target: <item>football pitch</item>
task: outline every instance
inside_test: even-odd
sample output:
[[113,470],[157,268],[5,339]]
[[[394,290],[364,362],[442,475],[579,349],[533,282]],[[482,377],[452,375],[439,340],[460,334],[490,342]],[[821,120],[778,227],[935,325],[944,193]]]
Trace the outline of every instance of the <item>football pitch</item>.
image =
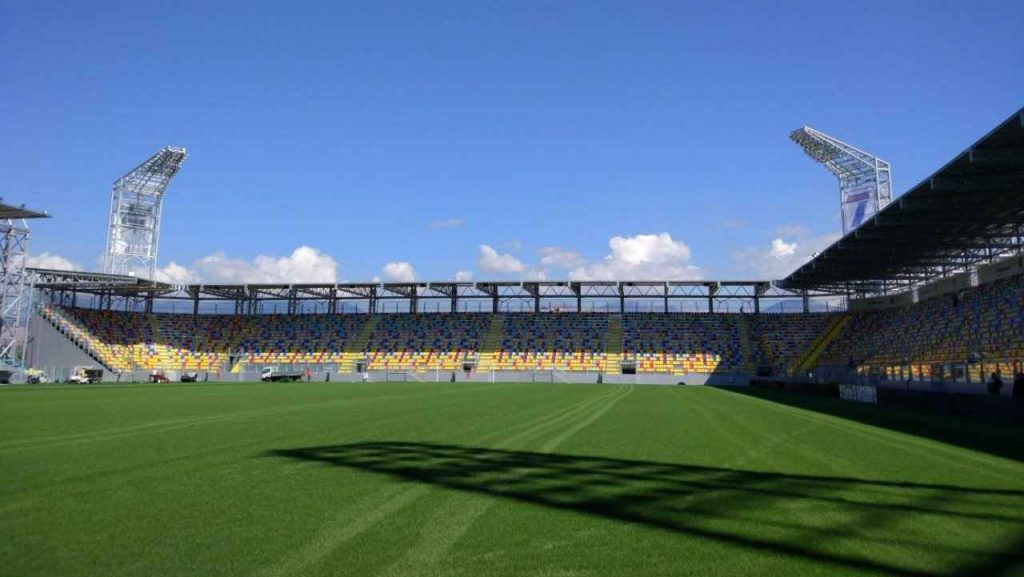
[[[1024,437],[1016,431],[827,400],[696,387],[601,385],[408,383],[294,383],[11,387],[0,389],[0,574],[14,576],[354,576],[821,575],[1024,575],[1024,465],[1018,457]],[[985,438],[1002,452],[977,448]]]

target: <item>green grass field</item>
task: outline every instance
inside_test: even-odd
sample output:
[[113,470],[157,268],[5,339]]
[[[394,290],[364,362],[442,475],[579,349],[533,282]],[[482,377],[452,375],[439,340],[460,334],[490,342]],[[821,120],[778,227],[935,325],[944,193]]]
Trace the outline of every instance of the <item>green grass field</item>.
[[[524,384],[317,383],[3,388],[0,392],[0,574],[23,577],[378,575],[386,576],[781,575],[1024,575],[1024,463],[1015,460],[866,423],[878,409],[816,399],[817,410],[798,407],[782,398],[701,387]],[[994,434],[983,425],[955,423],[966,441]],[[995,443],[1024,445],[1024,436],[1002,432]]]

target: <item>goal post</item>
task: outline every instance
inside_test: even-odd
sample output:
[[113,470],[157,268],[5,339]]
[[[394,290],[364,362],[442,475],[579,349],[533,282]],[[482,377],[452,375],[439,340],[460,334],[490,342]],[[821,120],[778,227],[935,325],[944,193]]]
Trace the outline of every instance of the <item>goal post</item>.
[[534,371],[532,374],[532,378],[533,382],[538,383],[554,383],[554,371]]

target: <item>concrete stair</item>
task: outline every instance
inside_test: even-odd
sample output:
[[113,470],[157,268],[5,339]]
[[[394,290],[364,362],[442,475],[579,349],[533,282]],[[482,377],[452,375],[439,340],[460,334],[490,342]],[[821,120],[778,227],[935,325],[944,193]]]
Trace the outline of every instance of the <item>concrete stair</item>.
[[342,359],[337,370],[341,373],[350,373],[355,372],[357,362],[365,357],[365,352],[371,336],[377,326],[378,318],[376,315],[371,315],[360,329],[356,336],[345,344]]
[[[244,367],[248,364],[246,360],[247,356],[240,353],[235,359],[235,363],[228,368],[229,372],[233,374],[237,374],[241,372]],[[256,333],[255,327],[246,325],[246,327],[236,331],[232,338],[237,340],[248,339],[252,338]]]
[[753,356],[751,348],[750,328],[745,314],[739,314],[737,317],[737,328],[740,341],[742,360],[741,373],[748,375],[753,375]]
[[825,349],[842,331],[845,326],[851,321],[852,317],[847,313],[836,318],[833,322],[808,348],[791,369],[791,373],[802,374],[814,367],[819,356]]
[[621,364],[623,348],[623,339],[622,318],[622,314],[615,314],[608,317],[607,331],[605,337],[605,364],[604,371],[606,374],[613,375],[621,374]]
[[501,315],[493,315],[490,325],[482,343],[477,365],[477,372],[490,372],[494,368],[497,355],[498,355],[504,335],[504,317]]

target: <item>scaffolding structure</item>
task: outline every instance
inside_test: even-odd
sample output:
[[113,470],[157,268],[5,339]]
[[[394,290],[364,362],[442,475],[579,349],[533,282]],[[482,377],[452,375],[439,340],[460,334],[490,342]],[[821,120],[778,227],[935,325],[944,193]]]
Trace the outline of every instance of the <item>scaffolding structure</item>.
[[163,197],[165,190],[187,156],[186,149],[168,146],[162,149],[138,166],[117,180],[112,187],[108,233],[103,265],[105,273],[121,275],[138,275],[153,279],[156,268]]
[[844,235],[855,229],[891,202],[891,168],[888,162],[809,127],[805,126],[792,132],[789,137],[802,147],[806,154],[823,165],[836,176],[839,182],[840,204]]
[[30,303],[31,290],[26,266],[29,253],[29,219],[50,217],[47,213],[6,204],[0,201],[0,369],[22,368],[24,361],[28,335],[27,327]]

